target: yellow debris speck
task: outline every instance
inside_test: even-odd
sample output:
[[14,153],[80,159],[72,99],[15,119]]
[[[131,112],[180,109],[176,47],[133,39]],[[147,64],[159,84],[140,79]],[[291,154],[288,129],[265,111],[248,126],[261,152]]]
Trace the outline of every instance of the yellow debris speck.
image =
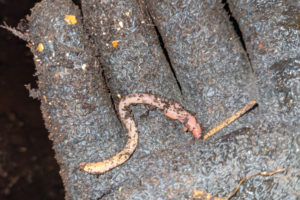
[[72,15],[66,15],[64,20],[69,24],[76,24],[77,22],[76,16]]
[[268,148],[266,147],[263,149],[266,151],[268,151]]
[[82,66],[83,71],[84,70],[86,70],[86,66],[88,65],[84,64]]
[[120,100],[121,99],[121,95],[119,94],[117,94],[117,96]]
[[129,11],[124,14],[128,17],[130,16],[130,12]]
[[44,48],[42,43],[39,43],[37,47],[37,51],[42,52]]
[[113,47],[117,47],[118,46],[118,42],[120,41],[116,40],[114,41],[112,41],[112,45]]

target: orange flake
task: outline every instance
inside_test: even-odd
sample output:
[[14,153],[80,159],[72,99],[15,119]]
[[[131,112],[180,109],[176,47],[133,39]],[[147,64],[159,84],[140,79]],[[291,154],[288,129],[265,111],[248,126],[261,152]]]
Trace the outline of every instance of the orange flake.
[[116,40],[114,41],[112,41],[112,45],[113,47],[117,47],[118,46],[118,42],[120,41]]
[[66,15],[64,20],[69,24],[76,24],[77,22],[76,16],[72,15]]
[[39,43],[37,47],[37,51],[42,52],[44,48],[42,43]]
[[43,95],[44,102],[47,104],[47,99],[45,95]]

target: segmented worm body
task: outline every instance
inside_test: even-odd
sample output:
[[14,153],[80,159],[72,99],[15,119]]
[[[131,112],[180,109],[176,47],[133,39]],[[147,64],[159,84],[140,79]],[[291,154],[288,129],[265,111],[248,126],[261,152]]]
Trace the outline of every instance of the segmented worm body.
[[163,98],[157,95],[148,94],[142,93],[137,94],[132,94],[128,95],[121,99],[120,103],[118,108],[121,121],[125,126],[128,132],[128,140],[123,150],[118,153],[114,156],[106,160],[94,163],[80,163],[80,168],[84,171],[94,174],[101,174],[114,168],[122,164],[127,161],[135,150],[137,146],[138,142],[138,130],[136,124],[132,115],[131,115],[129,106],[133,104],[146,104],[154,106],[162,110],[167,117],[178,120],[192,133],[195,139],[200,138],[201,134],[201,129],[199,124],[194,116],[187,111],[178,103],[174,101]]

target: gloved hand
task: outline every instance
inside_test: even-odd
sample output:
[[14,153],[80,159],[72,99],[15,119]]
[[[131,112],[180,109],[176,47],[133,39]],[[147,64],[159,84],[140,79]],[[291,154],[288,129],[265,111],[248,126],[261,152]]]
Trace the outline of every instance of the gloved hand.
[[[239,179],[249,173],[287,168],[287,173],[278,175],[270,184],[262,178],[247,182],[244,189],[239,195],[240,199],[249,198],[264,199],[268,198],[285,199],[296,198],[296,173],[299,163],[297,156],[299,151],[299,31],[297,17],[298,4],[292,1],[283,3],[228,1],[229,6],[240,27],[245,43],[244,48],[221,2],[193,1],[110,1],[81,0],[80,8],[70,0],[44,0],[34,7],[29,18],[28,44],[33,53],[37,71],[39,88],[31,94],[40,98],[44,120],[54,144],[57,159],[61,169],[60,173],[65,186],[67,199],[190,199],[194,190],[198,189],[220,196],[225,196],[236,186]],[[131,107],[139,132],[139,145],[129,160],[123,164],[101,175],[90,174],[80,170],[79,163],[84,162],[94,162],[107,159],[121,151],[127,140],[127,131],[120,122],[118,105],[121,98],[131,93],[150,93],[179,102],[184,108],[194,113],[204,133],[253,99],[258,101],[259,107],[221,131],[210,139],[193,141],[191,134],[183,132],[184,127],[180,122],[167,118],[163,113],[154,107],[141,105]]]

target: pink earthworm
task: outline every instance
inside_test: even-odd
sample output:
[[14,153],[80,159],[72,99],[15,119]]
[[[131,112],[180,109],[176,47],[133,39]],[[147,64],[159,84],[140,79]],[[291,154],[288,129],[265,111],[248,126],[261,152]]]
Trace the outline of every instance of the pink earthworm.
[[142,93],[128,95],[121,99],[120,103],[118,108],[121,121],[125,126],[128,131],[128,140],[123,150],[118,153],[110,158],[106,160],[94,163],[86,163],[84,162],[80,163],[80,169],[86,172],[93,174],[101,174],[106,172],[122,164],[127,161],[135,150],[137,146],[138,142],[138,130],[135,122],[133,117],[130,113],[129,106],[133,104],[146,104],[154,106],[162,110],[167,117],[180,121],[193,135],[195,139],[201,138],[201,129],[199,124],[194,116],[187,111],[178,103],[174,101],[163,98],[157,95]]

